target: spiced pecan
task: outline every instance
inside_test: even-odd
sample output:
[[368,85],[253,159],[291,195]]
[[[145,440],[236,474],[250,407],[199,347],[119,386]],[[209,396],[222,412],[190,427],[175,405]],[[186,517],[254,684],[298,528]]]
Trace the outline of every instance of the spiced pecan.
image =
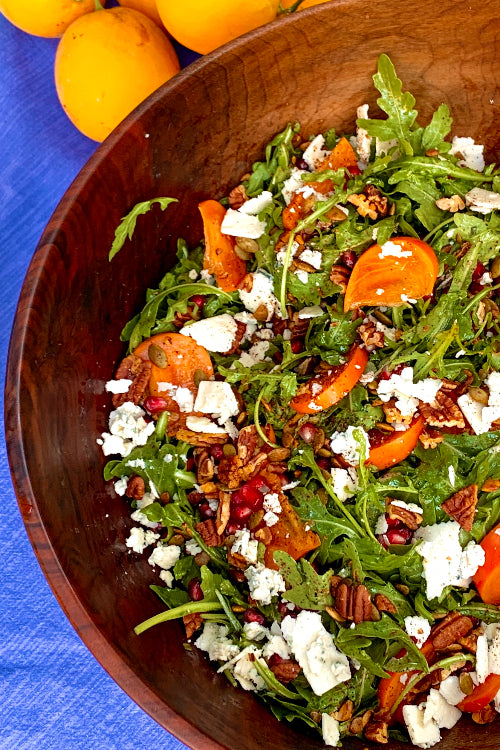
[[435,448],[439,443],[443,442],[444,438],[444,435],[438,431],[432,428],[425,428],[419,437],[419,441],[426,450]]
[[381,744],[388,744],[388,726],[387,722],[381,721],[374,721],[370,720],[364,730],[364,736],[367,740]]
[[186,638],[190,639],[194,633],[202,627],[203,623],[203,619],[199,613],[195,613],[183,616],[183,623],[185,627],[186,633]]
[[362,714],[354,718],[351,722],[349,726],[349,733],[356,735],[361,734],[365,728],[372,717],[373,713],[373,710],[369,709]]
[[367,184],[364,188],[363,192],[369,200],[371,205],[377,212],[379,216],[386,216],[389,210],[388,198],[382,194],[380,190],[371,184]]
[[215,467],[209,451],[207,448],[197,448],[194,452],[194,456],[195,460],[197,481],[199,485],[203,484],[211,480],[214,476]]
[[125,493],[127,497],[132,498],[136,500],[143,499],[145,492],[145,482],[143,478],[137,475],[129,478],[127,485],[126,491]]
[[237,447],[237,454],[240,464],[241,465],[245,465],[255,453],[258,447],[259,441],[259,437],[255,425],[249,425],[241,430],[238,436]]
[[135,355],[130,355],[122,361],[117,370],[115,378],[119,380],[125,378],[132,381],[126,393],[113,394],[112,401],[114,409],[118,408],[126,402],[131,402],[137,405],[141,402],[147,390],[153,364],[149,361],[145,361]]
[[230,489],[236,489],[240,483],[240,473],[239,462],[237,456],[223,456],[218,465],[218,475],[219,481]]
[[421,525],[423,518],[421,514],[407,509],[391,502],[388,502],[387,507],[387,513],[390,519],[398,519],[407,526],[410,530],[415,531]]
[[228,197],[229,206],[236,210],[238,209],[246,202],[247,198],[246,190],[244,185],[240,184],[231,190]]
[[191,445],[201,447],[208,447],[214,445],[221,445],[227,442],[228,438],[227,433],[200,433],[189,430],[185,428],[182,428],[175,431],[175,435],[179,441],[188,443]]
[[437,393],[434,401],[430,404],[420,402],[419,406],[419,410],[428,425],[435,427],[456,427],[460,429],[465,429],[465,422],[463,414],[455,402],[441,389]]
[[270,667],[271,670],[277,679],[282,683],[287,684],[296,678],[300,674],[301,669],[298,663],[290,659],[284,660],[277,664]]
[[472,713],[472,720],[477,724],[486,724],[490,723],[494,721],[497,715],[495,708],[490,704],[487,705],[479,711]]
[[354,708],[354,704],[352,700],[346,699],[336,711],[331,714],[332,718],[340,722],[348,721],[348,720],[352,719]]
[[245,482],[257,475],[268,463],[268,457],[266,453],[260,452],[247,463],[240,471],[240,478],[241,482]]
[[450,516],[459,523],[462,528],[467,531],[471,531],[474,520],[478,498],[478,487],[475,483],[458,491],[442,504],[442,509]]
[[384,412],[386,419],[388,423],[398,423],[400,424],[409,425],[413,419],[413,415],[403,415],[400,410],[396,407],[394,398],[385,403],[382,403],[382,408]]
[[385,339],[383,331],[378,331],[374,322],[368,320],[357,327],[357,331],[366,347],[367,351],[372,351],[377,348],[383,348],[385,343]]
[[195,528],[207,546],[210,547],[220,546],[222,541],[217,532],[215,520],[213,519],[207,519],[196,524]]
[[270,544],[272,540],[272,531],[268,526],[264,526],[256,531],[255,532],[255,537],[266,546]]
[[374,601],[377,609],[381,612],[387,612],[391,614],[396,614],[397,610],[396,606],[392,603],[388,597],[383,594],[377,594]]
[[219,494],[219,502],[217,510],[216,523],[216,530],[218,535],[222,535],[226,528],[230,517],[230,503],[231,497],[229,493],[220,489]]
[[458,644],[471,654],[476,654],[477,648],[477,640],[479,636],[483,633],[482,628],[477,628],[468,635],[460,638],[458,638]]
[[354,584],[347,579],[345,579],[338,584],[335,590],[335,608],[342,618],[346,620],[351,620],[356,624],[366,621],[372,620],[372,603],[370,593],[364,584]]
[[450,197],[442,197],[435,201],[436,205],[439,209],[453,213],[463,210],[465,207],[465,203],[459,194],[455,194]]
[[457,612],[451,612],[446,615],[444,619],[432,628],[430,636],[430,640],[436,650],[441,650],[445,649],[452,644],[457,642],[459,638],[467,636],[473,629],[473,621],[467,616],[461,615]]
[[350,275],[350,271],[347,267],[337,264],[332,266],[330,273],[330,281],[340,287],[342,293],[345,293]]
[[245,275],[240,283],[238,288],[242,290],[247,292],[251,292],[253,287],[253,274],[249,273]]

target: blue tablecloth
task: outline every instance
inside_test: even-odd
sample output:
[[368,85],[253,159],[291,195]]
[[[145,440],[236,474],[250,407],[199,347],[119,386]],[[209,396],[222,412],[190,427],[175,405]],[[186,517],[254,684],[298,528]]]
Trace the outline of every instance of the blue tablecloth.
[[[182,750],[185,746],[160,727],[122,692],[82,643],[65,617],[42,574],[25,532],[11,482],[3,439],[0,457],[0,490],[3,507],[0,516],[1,565],[0,576],[0,750]],[[0,298],[1,374],[3,382],[10,331],[20,290],[30,259],[44,227],[67,187],[98,145],[79,133],[70,123],[57,100],[53,78],[53,63],[57,41],[29,36],[13,27],[0,14]],[[186,64],[196,57],[194,53],[179,48],[181,64]]]

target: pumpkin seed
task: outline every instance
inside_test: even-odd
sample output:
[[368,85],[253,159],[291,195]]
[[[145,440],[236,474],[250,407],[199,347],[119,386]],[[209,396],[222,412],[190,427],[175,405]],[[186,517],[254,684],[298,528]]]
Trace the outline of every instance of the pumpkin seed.
[[153,364],[160,368],[164,368],[168,365],[168,360],[166,354],[162,348],[155,343],[151,343],[148,348],[148,357]]
[[195,387],[199,387],[200,383],[203,381],[209,380],[209,377],[206,372],[200,369],[195,369],[193,376],[194,383]]

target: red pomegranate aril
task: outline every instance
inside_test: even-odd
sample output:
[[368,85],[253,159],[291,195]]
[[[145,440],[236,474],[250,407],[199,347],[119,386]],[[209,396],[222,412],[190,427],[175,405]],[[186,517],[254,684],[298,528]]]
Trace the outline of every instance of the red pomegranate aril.
[[245,505],[240,505],[231,509],[231,519],[244,524],[249,518],[252,514],[252,509]]
[[143,405],[145,410],[150,414],[157,414],[167,410],[167,402],[162,397],[158,397],[148,396],[144,401]]
[[196,506],[200,504],[204,498],[205,496],[201,493],[194,491],[190,493],[189,493],[187,497],[191,505]]
[[275,667],[282,663],[284,660],[279,654],[275,653],[274,653],[268,658],[267,662],[269,667]]
[[472,276],[472,282],[477,282],[483,275],[486,271],[486,267],[482,262],[478,261],[478,262]]
[[202,590],[201,585],[199,579],[193,578],[188,585],[188,594],[192,601],[200,601],[204,598],[204,594]]
[[397,518],[390,518],[388,514],[385,515],[388,528],[392,529],[396,529],[407,528],[401,520]]
[[305,443],[309,444],[313,443],[318,432],[319,428],[312,423],[306,422],[299,428],[298,433],[299,435]]
[[241,495],[244,499],[244,503],[253,511],[259,510],[263,503],[263,494],[249,484],[245,484],[240,490]]
[[397,364],[390,372],[387,368],[383,368],[379,376],[379,380],[386,380],[390,379],[393,375],[397,374],[401,374],[402,370],[408,365],[404,364]]
[[255,622],[260,625],[264,625],[266,620],[265,616],[257,610],[253,608],[249,608],[244,611],[243,618],[244,622],[249,623]]
[[360,175],[362,172],[358,165],[354,165],[347,167],[347,170],[350,174],[352,176]]
[[241,524],[238,523],[234,521],[230,521],[227,525],[225,531],[226,536],[232,536],[237,533],[236,532],[242,528]]
[[296,354],[301,353],[304,349],[304,343],[302,339],[296,338],[297,339],[292,339],[290,343],[291,347],[292,353]]
[[224,454],[222,446],[218,445],[213,445],[210,449],[210,454],[212,458],[216,461],[220,461],[222,458]]
[[353,268],[357,260],[357,255],[351,249],[342,253],[340,257],[341,262],[349,269]]
[[331,468],[331,463],[329,459],[327,458],[317,458],[316,462],[319,468],[324,469],[329,472]]
[[189,471],[193,471],[195,468],[195,463],[194,456],[193,458],[192,456],[188,458],[186,462],[186,470]]
[[390,529],[386,532],[386,536],[389,544],[402,545],[409,543],[414,534],[406,527],[400,529]]
[[268,492],[269,488],[266,483],[266,480],[261,475],[257,475],[250,480],[247,484],[251,487],[259,491],[264,494]]
[[205,501],[200,503],[199,507],[200,517],[204,520],[208,520],[214,518],[217,513],[212,509],[207,501]]
[[192,303],[198,307],[199,308],[203,308],[204,305],[206,300],[205,296],[201,295],[193,295],[191,298]]

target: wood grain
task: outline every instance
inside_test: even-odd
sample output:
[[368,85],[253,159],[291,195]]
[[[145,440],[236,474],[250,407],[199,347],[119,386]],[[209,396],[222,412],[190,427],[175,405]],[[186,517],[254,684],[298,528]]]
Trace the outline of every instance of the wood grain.
[[[154,285],[172,262],[178,235],[193,243],[202,237],[196,204],[202,199],[223,196],[262,152],[263,145],[288,122],[300,121],[307,135],[331,127],[352,131],[357,105],[376,102],[371,80],[379,53],[388,52],[407,88],[415,94],[423,119],[444,100],[454,115],[454,135],[471,135],[486,144],[488,157],[500,154],[500,98],[497,69],[500,50],[500,0],[459,4],[453,1],[408,3],[392,0],[368,6],[364,0],[342,0],[321,5],[274,23],[196,62],[151,97],[100,147],[68,191],[50,221],[36,251],[21,294],[12,335],[6,386],[6,427],[11,468],[21,510],[37,557],[63,609],[88,647],[123,689],[161,724],[193,749],[290,750],[321,747],[322,743],[274,720],[252,695],[234,689],[197,654],[184,651],[180,626],[168,624],[135,638],[131,628],[161,607],[146,587],[155,579],[147,562],[127,553],[124,544],[130,524],[125,506],[102,481],[103,458],[95,440],[105,428],[110,401],[103,389],[124,349],[118,338],[123,325],[141,306],[145,289]],[[135,202],[161,195],[178,197],[179,205],[163,214],[158,209],[139,219],[137,235],[111,264],[106,258],[116,225]],[[500,746],[500,726],[479,727],[464,721],[443,739],[442,750],[465,750],[474,744],[489,750]],[[360,743],[346,741],[345,748],[363,747]]]

